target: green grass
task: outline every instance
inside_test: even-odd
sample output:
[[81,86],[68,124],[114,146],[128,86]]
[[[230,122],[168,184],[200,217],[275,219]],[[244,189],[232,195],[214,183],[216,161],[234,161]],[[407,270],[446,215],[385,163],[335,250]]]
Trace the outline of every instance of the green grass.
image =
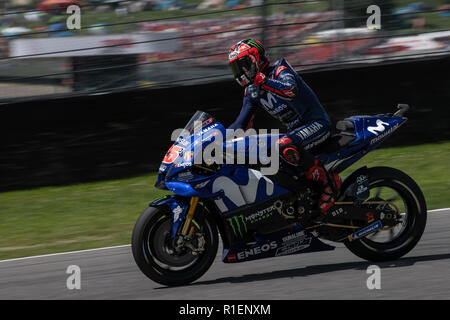
[[421,188],[426,200],[428,209],[433,209],[446,207],[450,207],[450,142],[440,143],[414,146],[382,149],[373,151],[349,168],[343,172],[343,177],[347,175],[352,171],[365,164],[370,167],[379,166],[387,166],[396,168],[403,171],[415,180]]
[[138,216],[151,200],[163,194],[163,192],[153,187],[156,175],[152,174],[139,177],[120,180],[115,180],[61,187],[48,187],[31,190],[0,193],[0,259],[62,251],[74,250],[119,244],[129,243],[131,231],[134,223]]
[[[49,187],[30,190],[0,193],[0,259],[91,248],[129,243],[132,229],[138,216],[151,200],[165,193],[154,188],[155,173],[142,176],[128,179],[106,181],[61,187]],[[343,177],[361,165],[376,166],[391,166],[402,170],[415,179],[424,192],[429,209],[450,207],[450,142],[443,143],[377,150],[369,154],[355,165],[344,172]]]

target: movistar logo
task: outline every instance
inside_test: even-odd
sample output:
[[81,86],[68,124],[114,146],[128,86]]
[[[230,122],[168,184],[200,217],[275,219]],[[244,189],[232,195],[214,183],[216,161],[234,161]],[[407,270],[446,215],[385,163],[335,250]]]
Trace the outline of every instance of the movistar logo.
[[244,235],[244,231],[246,234],[247,230],[246,224],[243,213],[242,215],[232,217],[227,219],[227,220],[231,227],[235,236],[238,236],[243,237]]
[[272,110],[274,107],[274,103],[276,103],[276,99],[270,92],[268,93],[267,94],[267,100],[266,100],[262,98],[260,99],[260,103],[263,107],[264,108],[272,114],[273,111]]
[[399,127],[399,123],[396,124],[387,130],[383,133],[374,138],[370,141],[370,144],[373,144],[378,142],[390,134],[394,131]]
[[378,133],[382,132],[385,130],[385,126],[387,126],[390,124],[382,121],[382,120],[379,119],[375,121],[377,126],[371,126],[367,127],[367,130],[371,132],[372,134],[377,135],[378,135]]

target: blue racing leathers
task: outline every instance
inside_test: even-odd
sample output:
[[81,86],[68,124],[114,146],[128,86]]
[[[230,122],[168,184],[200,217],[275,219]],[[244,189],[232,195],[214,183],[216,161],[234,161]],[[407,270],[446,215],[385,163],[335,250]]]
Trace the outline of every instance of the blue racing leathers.
[[256,109],[261,107],[278,120],[286,127],[288,131],[287,136],[297,145],[307,150],[327,139],[330,134],[330,128],[331,122],[326,112],[313,91],[293,69],[284,58],[277,61],[266,73],[266,80],[258,87],[251,85],[246,88],[242,109],[237,119],[229,128],[232,129],[248,129],[251,125]]

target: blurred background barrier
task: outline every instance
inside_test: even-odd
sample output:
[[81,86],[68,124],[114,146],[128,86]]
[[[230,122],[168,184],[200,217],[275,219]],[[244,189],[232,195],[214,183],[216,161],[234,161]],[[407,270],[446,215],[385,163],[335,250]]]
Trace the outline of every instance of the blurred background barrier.
[[[446,0],[411,1],[407,0],[313,0],[284,1],[262,0],[44,0],[7,0],[0,3],[0,102],[11,102],[26,98],[51,95],[68,96],[150,87],[155,88],[208,83],[230,78],[227,62],[227,51],[232,44],[241,39],[252,37],[259,39],[269,48],[272,61],[284,56],[298,70],[319,70],[332,67],[339,68],[345,65],[368,65],[382,61],[396,61],[448,55],[450,51],[450,2]],[[71,5],[79,5],[81,30],[68,29],[66,8]],[[371,4],[380,7],[380,25],[373,24],[372,13],[366,10]]]
[[[26,101],[0,105],[0,191],[50,185],[58,185],[126,177],[156,171],[166,151],[171,145],[170,137],[173,129],[182,128],[197,109],[210,113],[226,126],[232,123],[240,110],[243,94],[242,89],[232,78],[217,82],[156,89],[146,88],[119,91],[107,94],[78,95],[71,98],[30,99]],[[401,63],[384,62],[368,66],[333,68],[329,70],[306,70],[300,73],[308,84],[314,89],[334,122],[355,114],[375,114],[395,111],[397,103],[409,103],[412,109],[407,113],[409,121],[382,146],[407,145],[450,140],[450,113],[448,107],[450,99],[450,81],[448,75],[450,57],[406,60]],[[255,128],[278,128],[285,132],[269,115],[262,112],[255,117]]]

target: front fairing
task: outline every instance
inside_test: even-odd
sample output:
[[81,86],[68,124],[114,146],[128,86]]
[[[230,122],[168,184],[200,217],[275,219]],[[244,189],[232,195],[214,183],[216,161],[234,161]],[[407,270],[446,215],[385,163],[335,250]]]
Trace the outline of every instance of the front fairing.
[[280,138],[285,137],[285,134],[273,133],[268,134],[266,133],[256,135],[248,135],[225,141],[224,146],[227,156],[232,156],[236,159],[236,163],[241,164],[248,162],[248,164],[259,164],[266,165],[270,163],[273,156],[272,152],[279,152],[273,149]]
[[225,127],[211,117],[203,121],[202,126],[193,130],[192,129],[185,131],[179,136],[166,154],[160,166],[157,181],[155,186],[162,189],[166,189],[180,195],[189,197],[196,196],[201,196],[201,192],[196,190],[196,186],[202,184],[211,177],[193,173],[192,170],[194,165],[202,155],[204,148],[214,142],[218,142],[222,145],[222,139],[225,135]]

